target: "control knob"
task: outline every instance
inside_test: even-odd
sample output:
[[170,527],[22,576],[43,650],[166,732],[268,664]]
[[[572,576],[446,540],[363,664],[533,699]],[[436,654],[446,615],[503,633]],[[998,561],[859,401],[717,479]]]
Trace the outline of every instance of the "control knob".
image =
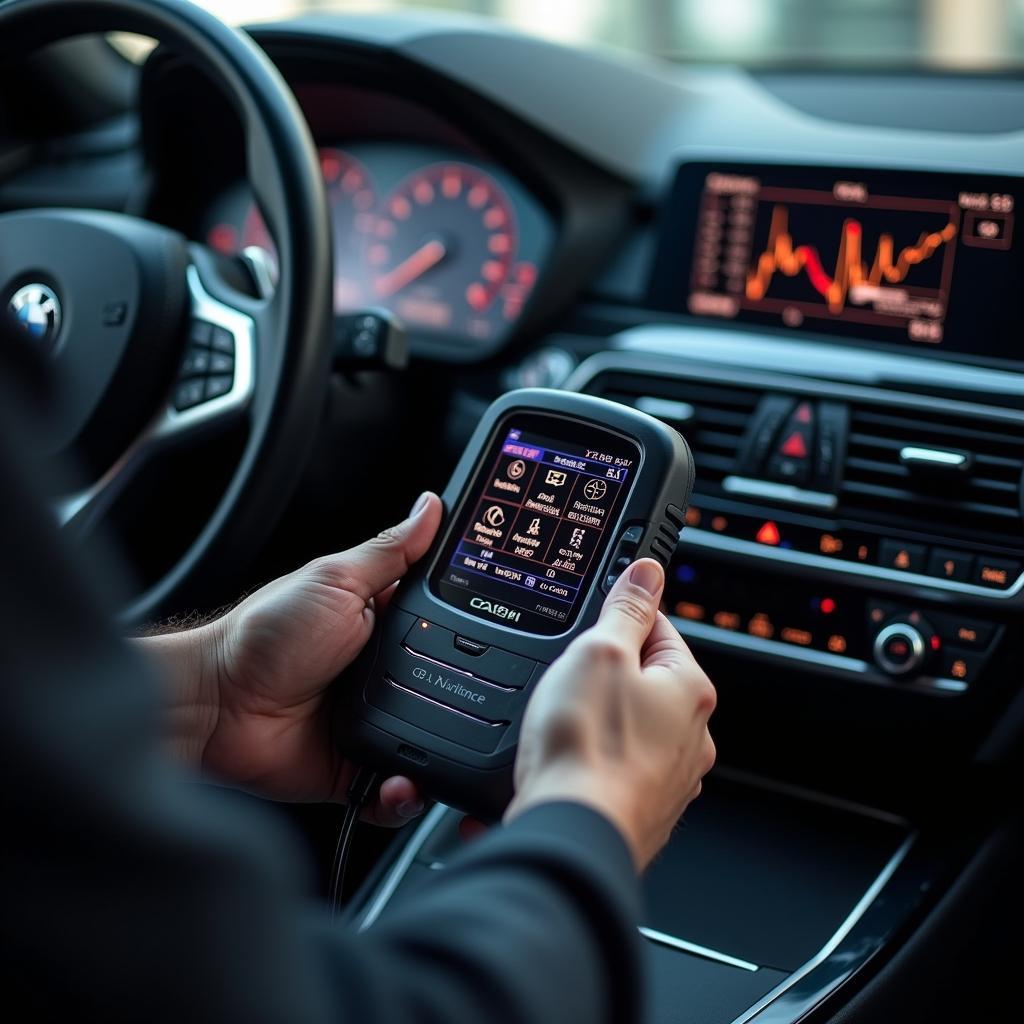
[[930,631],[922,622],[916,625],[905,621],[894,621],[882,628],[876,636],[873,645],[873,654],[876,664],[889,675],[900,677],[910,675],[921,669],[929,653],[928,643]]

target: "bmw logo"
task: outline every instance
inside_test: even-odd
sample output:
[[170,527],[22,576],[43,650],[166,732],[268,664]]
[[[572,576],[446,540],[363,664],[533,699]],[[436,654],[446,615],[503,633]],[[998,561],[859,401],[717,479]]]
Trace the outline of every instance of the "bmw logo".
[[47,352],[53,351],[61,326],[62,312],[60,303],[54,291],[42,284],[34,283],[19,288],[9,300],[8,311],[15,323],[21,327],[33,341]]

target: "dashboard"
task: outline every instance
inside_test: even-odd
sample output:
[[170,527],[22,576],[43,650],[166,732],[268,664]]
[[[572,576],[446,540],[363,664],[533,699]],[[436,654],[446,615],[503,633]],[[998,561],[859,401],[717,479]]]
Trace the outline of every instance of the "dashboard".
[[[656,416],[688,438],[697,470],[692,506],[668,575],[664,609],[720,689],[715,738],[730,769],[819,792],[818,807],[869,808],[867,820],[949,822],[964,837],[963,818],[1009,787],[1024,731],[1024,236],[1024,83],[1018,78],[790,72],[638,62],[542,43],[482,21],[405,14],[394,17],[333,16],[258,26],[251,31],[293,88],[318,147],[333,228],[336,312],[384,306],[409,326],[412,372],[338,374],[305,496],[278,535],[275,568],[357,541],[386,515],[447,476],[487,403],[512,386],[541,385],[600,395]],[[275,241],[248,180],[244,141],[201,83],[158,55],[141,77],[141,130],[75,140],[12,173],[0,162],[0,209],[69,205],[140,212],[229,257],[255,245],[276,259]],[[694,902],[644,933],[674,962],[710,972],[716,943],[729,976],[709,1021],[801,1020],[910,920],[878,922],[904,853],[919,841],[911,835],[881,861],[805,959],[779,965],[776,944],[759,957],[741,946],[771,915],[759,915],[735,942],[690,932]],[[753,890],[778,819],[771,817],[741,845],[678,874],[695,879],[731,858]],[[826,864],[816,817],[789,863],[806,876]],[[865,848],[863,824],[832,855],[834,867]],[[777,886],[789,921],[806,877]],[[429,875],[437,852],[428,844],[404,866]],[[678,989],[652,1020],[675,1019]],[[901,892],[940,891],[919,874]],[[708,918],[728,923],[727,891]]]
[[[321,146],[318,153],[331,212],[334,243],[334,306],[338,315],[374,306],[390,310],[417,336],[439,336],[470,351],[501,343],[522,314],[551,244],[552,227],[538,202],[506,170],[450,147],[393,141],[346,139],[342,145]],[[200,234],[214,250],[230,255],[257,245],[277,260],[273,237],[247,184],[238,181],[215,198],[201,219]]]
[[[600,394],[656,415],[688,437],[698,466],[693,507],[672,569],[667,608],[680,631],[753,703],[745,673],[814,688],[814,713],[828,717],[825,691],[852,701],[868,732],[898,712],[913,726],[921,766],[933,764],[952,725],[944,705],[983,708],[1003,699],[1024,587],[1024,357],[1019,341],[1024,309],[1024,247],[1018,218],[1024,194],[1024,103],[1002,105],[973,82],[967,107],[947,103],[945,127],[921,88],[921,110],[901,115],[930,127],[894,126],[892,110],[860,81],[807,74],[801,88],[733,68],[645,68],[601,54],[550,46],[474,20],[469,44],[465,24],[405,14],[397,18],[334,17],[260,26],[253,33],[292,86],[317,144],[333,222],[336,312],[383,306],[407,324],[417,369],[410,407],[425,413],[414,392],[444,395],[444,431],[456,451],[489,400],[509,387],[540,384]],[[169,201],[189,192],[168,172],[150,200],[166,219],[223,254],[275,246],[242,166],[218,152],[231,114],[220,112],[205,135],[216,171],[197,183],[190,208]],[[183,110],[172,65],[144,82],[143,108]],[[192,115],[161,152],[182,153],[198,127]],[[885,735],[887,758],[903,763],[915,745]],[[832,97],[824,111],[804,103],[809,81]],[[842,734],[847,766],[865,761],[851,733]],[[988,129],[975,131],[972,110],[988,103]]]

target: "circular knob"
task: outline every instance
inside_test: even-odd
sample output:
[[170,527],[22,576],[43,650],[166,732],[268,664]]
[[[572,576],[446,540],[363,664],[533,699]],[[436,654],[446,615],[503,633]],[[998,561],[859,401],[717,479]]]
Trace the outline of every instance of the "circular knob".
[[927,654],[925,639],[920,630],[913,625],[903,622],[895,622],[884,627],[874,639],[873,652],[876,663],[887,673],[894,676],[903,676],[915,672],[923,663]]

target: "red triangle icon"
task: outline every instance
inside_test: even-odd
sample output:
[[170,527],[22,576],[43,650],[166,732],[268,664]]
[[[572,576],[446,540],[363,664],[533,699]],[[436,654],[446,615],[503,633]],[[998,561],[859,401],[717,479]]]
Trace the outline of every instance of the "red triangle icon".
[[782,454],[789,457],[799,459],[803,459],[807,457],[807,449],[805,440],[801,431],[793,431],[785,441],[780,449]]
[[756,536],[756,541],[760,543],[772,546],[777,546],[781,539],[779,530],[776,524],[771,521],[767,521],[758,529]]

